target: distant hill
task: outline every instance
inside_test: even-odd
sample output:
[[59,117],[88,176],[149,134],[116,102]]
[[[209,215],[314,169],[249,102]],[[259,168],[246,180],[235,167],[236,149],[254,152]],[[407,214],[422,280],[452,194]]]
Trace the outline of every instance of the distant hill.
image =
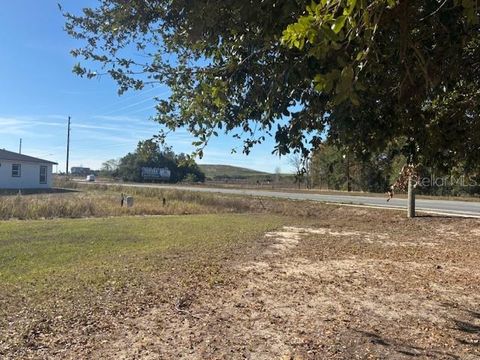
[[258,171],[246,168],[239,167],[227,165],[219,165],[203,164],[199,164],[200,169],[205,173],[206,177],[211,179],[218,178],[238,178],[236,179],[255,177],[264,177],[272,174],[265,172]]

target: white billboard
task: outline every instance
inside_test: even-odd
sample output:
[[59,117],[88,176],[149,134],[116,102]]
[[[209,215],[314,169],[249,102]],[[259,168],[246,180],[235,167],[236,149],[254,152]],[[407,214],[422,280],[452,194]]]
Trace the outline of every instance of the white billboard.
[[146,167],[142,167],[141,170],[141,175],[143,179],[148,180],[156,179],[163,180],[169,180],[171,175],[171,171],[167,168],[160,168]]

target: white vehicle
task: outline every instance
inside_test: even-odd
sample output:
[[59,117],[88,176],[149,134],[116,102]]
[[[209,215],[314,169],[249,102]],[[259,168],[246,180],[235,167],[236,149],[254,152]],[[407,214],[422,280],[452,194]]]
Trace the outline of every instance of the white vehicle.
[[91,174],[92,175],[88,175],[86,178],[86,181],[90,182],[94,182],[95,180],[95,175]]

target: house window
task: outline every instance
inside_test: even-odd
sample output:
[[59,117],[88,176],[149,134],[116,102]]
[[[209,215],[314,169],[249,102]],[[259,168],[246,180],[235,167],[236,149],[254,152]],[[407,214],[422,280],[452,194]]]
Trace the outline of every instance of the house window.
[[21,164],[12,164],[12,177],[21,177]]
[[46,184],[47,182],[47,166],[40,166],[40,184]]

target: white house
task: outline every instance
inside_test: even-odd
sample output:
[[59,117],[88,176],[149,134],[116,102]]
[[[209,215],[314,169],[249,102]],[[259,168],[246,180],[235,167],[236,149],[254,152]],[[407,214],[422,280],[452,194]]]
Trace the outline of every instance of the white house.
[[52,172],[52,166],[57,163],[1,149],[0,150],[0,189],[34,189],[51,188],[53,179]]

